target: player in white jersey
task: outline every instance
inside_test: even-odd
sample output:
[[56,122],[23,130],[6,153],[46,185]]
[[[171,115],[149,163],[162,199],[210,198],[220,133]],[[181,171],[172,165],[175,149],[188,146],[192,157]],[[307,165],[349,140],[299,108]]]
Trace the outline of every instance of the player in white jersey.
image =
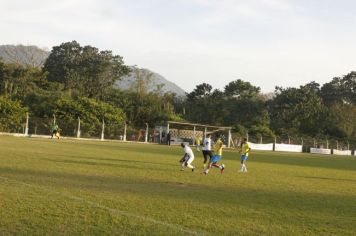
[[203,149],[202,153],[203,153],[204,162],[203,169],[207,168],[206,167],[206,163],[208,162],[208,156],[210,161],[211,158],[212,156],[211,146],[212,142],[211,138],[211,134],[207,134],[207,135],[203,142]]
[[187,144],[181,143],[181,146],[184,150],[184,155],[182,159],[180,160],[181,166],[181,170],[183,171],[185,166],[191,169],[192,169],[193,172],[195,167],[191,165],[194,159],[194,154],[192,150]]

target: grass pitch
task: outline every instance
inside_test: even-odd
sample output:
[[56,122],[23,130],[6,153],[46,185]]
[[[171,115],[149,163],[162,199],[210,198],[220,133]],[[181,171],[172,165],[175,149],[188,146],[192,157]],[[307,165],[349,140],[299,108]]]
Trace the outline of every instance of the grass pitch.
[[196,152],[196,160],[192,163],[198,167],[194,173],[188,170],[180,172],[178,162],[182,155],[182,149],[177,147],[109,142],[33,139],[0,136],[0,235],[20,234],[25,235],[110,235],[289,235],[356,235],[356,157],[343,157],[263,152],[252,152],[248,161],[248,173],[244,174],[238,173],[239,163],[239,155],[236,151],[224,150],[222,163],[226,165],[225,173],[221,175],[217,169],[212,169],[208,176],[201,175],[202,155]]

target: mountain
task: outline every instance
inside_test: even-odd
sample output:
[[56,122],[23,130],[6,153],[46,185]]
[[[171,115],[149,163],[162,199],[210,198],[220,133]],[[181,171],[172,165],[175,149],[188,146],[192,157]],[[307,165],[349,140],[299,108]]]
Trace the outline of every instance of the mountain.
[[10,63],[16,63],[35,67],[39,67],[43,66],[44,63],[50,52],[47,51],[39,48],[40,47],[35,46],[13,45],[0,45],[0,58],[2,58],[5,62]]
[[138,82],[138,78],[145,82],[146,92],[152,92],[160,90],[163,93],[168,92],[175,93],[179,97],[185,96],[186,92],[176,84],[168,80],[161,75],[148,69],[134,67],[132,66],[129,68],[133,71],[129,75],[125,76],[119,81],[116,82],[116,87],[125,90],[134,89]]
[[[159,90],[161,93],[170,92],[174,93],[178,96],[182,97],[185,96],[185,91],[174,83],[169,81],[161,75],[146,69],[139,68],[131,66],[132,72],[127,76],[123,77],[120,81],[116,82],[115,87],[125,90],[132,89],[137,83],[137,77],[142,77],[146,82],[146,87],[147,92],[151,92]],[[41,67],[51,52],[40,48],[36,46],[12,45],[0,45],[0,58],[8,63],[15,63],[37,67]]]

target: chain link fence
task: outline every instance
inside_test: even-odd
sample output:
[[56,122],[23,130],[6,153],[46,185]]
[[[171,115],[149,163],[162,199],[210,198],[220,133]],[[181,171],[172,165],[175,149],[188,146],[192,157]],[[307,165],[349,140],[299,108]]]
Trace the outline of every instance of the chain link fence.
[[[128,122],[118,123],[109,123],[104,120],[102,121],[95,120],[91,121],[82,121],[79,116],[76,120],[70,117],[41,117],[25,116],[15,122],[4,121],[0,116],[0,132],[7,133],[15,133],[33,136],[40,135],[51,136],[52,132],[53,124],[58,124],[60,135],[65,137],[78,138],[102,139],[139,142],[147,142],[164,144],[167,143],[167,134],[165,130],[162,130],[161,126],[149,126],[148,124],[137,126],[133,125]],[[237,133],[231,133],[231,147],[236,148],[240,147],[243,138],[247,138],[249,142],[257,144],[269,144],[273,143],[284,144],[303,145],[303,152],[309,152],[311,148],[331,149],[338,150],[356,150],[356,139],[344,139],[333,137],[318,137],[296,136],[281,135],[279,136],[253,135]],[[222,140],[227,145],[228,139],[228,135],[222,132]],[[188,131],[192,133],[186,141],[192,143],[193,141],[193,130]],[[174,133],[172,128],[171,138],[174,138]],[[199,136],[198,129],[195,134]]]

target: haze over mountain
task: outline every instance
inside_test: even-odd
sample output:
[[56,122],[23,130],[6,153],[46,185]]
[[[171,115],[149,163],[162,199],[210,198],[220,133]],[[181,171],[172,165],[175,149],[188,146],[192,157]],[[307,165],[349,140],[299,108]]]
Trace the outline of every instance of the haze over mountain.
[[116,82],[116,86],[120,88],[125,90],[134,89],[138,77],[144,81],[146,88],[146,92],[151,92],[158,91],[162,93],[169,92],[175,93],[178,96],[185,96],[185,91],[174,83],[168,80],[161,75],[148,69],[133,67],[132,65],[131,68],[132,72],[128,75],[123,77],[122,80]]
[[[0,45],[0,58],[8,63],[17,63],[19,64],[37,67],[42,67],[50,52],[33,45],[29,46],[19,45]],[[148,69],[141,69],[135,68],[141,72],[138,74],[147,75],[151,75],[150,80],[151,81],[147,81],[147,92],[151,92],[159,90],[164,93],[165,92],[171,92],[177,94],[177,96],[185,96],[185,91],[174,83],[168,80],[161,75]],[[116,81],[115,87],[125,90],[131,89],[136,82],[138,73],[130,73],[129,75],[124,77],[121,81]],[[134,67],[130,67],[133,69]]]
[[12,63],[16,63],[35,67],[39,67],[43,66],[44,63],[50,52],[47,51],[36,46],[30,45],[32,46],[16,45],[0,45],[0,58],[2,58],[5,62]]

